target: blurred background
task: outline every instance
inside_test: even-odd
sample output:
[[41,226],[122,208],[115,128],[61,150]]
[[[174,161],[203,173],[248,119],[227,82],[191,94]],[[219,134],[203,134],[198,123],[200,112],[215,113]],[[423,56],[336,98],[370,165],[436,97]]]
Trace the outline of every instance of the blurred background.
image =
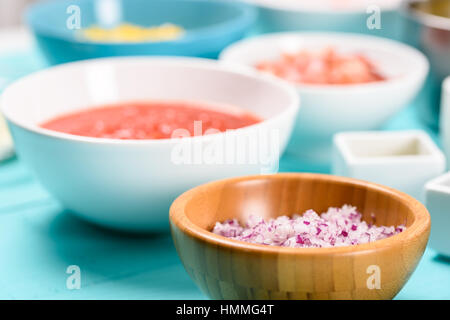
[[23,11],[27,5],[40,1],[38,0],[0,0],[0,28],[5,28],[17,26],[22,23],[22,19]]
[[[384,69],[398,70],[405,85],[396,86],[396,81],[386,82],[387,91],[376,91],[361,98],[353,88],[337,96],[327,85],[316,91],[300,84],[293,85],[302,99],[301,118],[296,119],[298,128],[310,127],[306,133],[299,131],[292,135],[291,145],[280,160],[280,171],[346,174],[333,172],[331,152],[334,134],[343,131],[371,131],[383,137],[382,132],[403,131],[417,142],[415,130],[445,151],[450,160],[450,77],[445,92],[441,94],[442,81],[450,75],[450,0],[209,0],[56,0],[44,5],[47,0],[0,0],[0,92],[9,84],[24,76],[60,63],[101,57],[147,55],[191,56],[224,60],[226,50],[230,60],[236,59],[244,67],[255,66],[251,55],[260,62],[280,57],[292,43],[297,42],[305,47],[318,42],[306,38],[304,31],[331,33],[320,37],[323,44],[354,50],[378,61]],[[16,135],[14,143],[0,113],[0,261],[11,262],[1,265],[0,298],[74,298],[74,293],[64,288],[66,267],[74,263],[82,265],[87,288],[79,292],[78,298],[114,298],[201,299],[205,297],[190,281],[178,259],[169,234],[152,238],[129,237],[98,229],[74,219],[31,173],[25,161],[15,156],[14,146],[18,146]],[[397,298],[403,299],[440,299],[449,297],[448,285],[450,278],[449,259],[436,255],[450,247],[448,232],[448,212],[438,212],[433,217],[436,226],[443,226],[440,238],[434,242],[433,250],[428,249],[422,262],[414,276]],[[179,39],[167,41],[104,41],[109,39],[90,39],[79,31],[67,28],[67,6],[76,3],[82,12],[81,31],[99,27],[109,30],[111,26],[104,26],[104,17],[109,13],[99,3],[116,3],[120,14],[113,27],[134,25],[143,28],[153,28],[168,24],[180,25],[183,30]],[[413,179],[418,175],[420,182],[414,185],[416,195],[423,191],[423,180],[436,175],[434,164],[422,163],[410,174],[381,174],[385,168],[369,170],[376,175],[369,179],[364,176],[352,176],[402,189],[395,184],[400,182],[406,192],[411,187]],[[269,38],[268,33],[298,31],[299,35],[288,43]],[[381,28],[368,28],[368,18],[381,11]],[[447,112],[441,120],[439,129],[441,97],[445,97]],[[422,68],[423,78],[412,81],[407,76]],[[347,32],[345,41],[330,32]],[[264,49],[251,49],[256,38]],[[26,7],[38,3],[43,3],[29,10],[25,19]],[[383,122],[374,121],[384,111]],[[425,58],[409,60],[411,54]],[[238,46],[242,39],[248,46]],[[42,86],[53,88],[43,81]],[[447,208],[439,203],[436,208]],[[48,166],[55,173],[55,166]],[[391,138],[383,138],[386,144]]]

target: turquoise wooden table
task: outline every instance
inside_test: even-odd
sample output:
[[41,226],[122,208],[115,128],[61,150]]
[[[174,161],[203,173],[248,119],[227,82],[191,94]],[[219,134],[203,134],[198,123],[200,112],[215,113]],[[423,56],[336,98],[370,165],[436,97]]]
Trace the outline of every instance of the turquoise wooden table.
[[[17,157],[0,163],[0,299],[202,299],[206,298],[196,287],[184,270],[174,248],[169,234],[143,236],[129,235],[104,230],[83,222],[67,213],[39,184]],[[439,256],[432,249],[428,249],[410,280],[396,298],[401,299],[450,299],[450,259]],[[44,68],[45,64],[38,52],[25,39],[15,49],[3,50],[0,45],[0,87],[10,81],[27,73]],[[419,122],[414,106],[410,106],[399,114],[386,125],[385,130],[414,129],[424,129],[438,142],[438,135]],[[305,171],[328,172],[328,168],[302,163],[286,154],[280,162],[280,171]],[[79,265],[81,273],[81,289],[69,290],[66,286],[67,275],[66,270],[69,265]]]

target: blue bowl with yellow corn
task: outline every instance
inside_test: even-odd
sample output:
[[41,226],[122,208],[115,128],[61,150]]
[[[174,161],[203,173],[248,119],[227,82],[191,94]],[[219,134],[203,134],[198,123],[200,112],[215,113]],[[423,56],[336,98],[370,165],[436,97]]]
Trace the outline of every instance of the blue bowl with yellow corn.
[[221,0],[57,0],[34,4],[27,10],[25,18],[35,37],[37,44],[51,64],[56,64],[79,60],[113,56],[158,55],[193,56],[199,57],[215,58],[224,47],[243,37],[255,20],[255,11],[253,7],[240,2]]

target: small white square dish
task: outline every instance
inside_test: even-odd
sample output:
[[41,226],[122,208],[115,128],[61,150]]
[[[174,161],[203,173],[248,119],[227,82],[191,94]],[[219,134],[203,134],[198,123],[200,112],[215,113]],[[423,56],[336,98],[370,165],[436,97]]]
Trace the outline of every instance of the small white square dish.
[[2,115],[0,113],[0,161],[7,159],[13,156],[14,152],[13,149],[13,145],[11,137],[4,119]]
[[444,151],[447,158],[447,166],[449,166],[450,144],[450,76],[443,81],[442,88],[441,104],[440,113],[440,132]]
[[334,147],[332,165],[332,174],[350,177],[382,184],[405,192],[418,199],[423,201],[423,187],[427,181],[438,176],[445,171],[445,159],[444,155],[428,135],[419,129],[412,131],[402,131],[382,132],[376,131],[339,133],[334,136]]
[[442,255],[450,256],[450,238],[448,232],[450,225],[450,172],[449,172],[428,182],[425,186],[425,203],[430,213],[432,220],[432,224],[430,240],[430,246]]

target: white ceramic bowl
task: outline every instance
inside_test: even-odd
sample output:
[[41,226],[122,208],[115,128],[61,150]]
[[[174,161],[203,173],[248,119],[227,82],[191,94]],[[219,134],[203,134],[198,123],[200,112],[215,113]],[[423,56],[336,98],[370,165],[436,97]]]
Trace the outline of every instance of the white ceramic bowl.
[[[362,33],[393,38],[399,38],[401,29],[401,20],[397,10],[402,0],[314,0],[245,0],[257,6],[259,12],[258,16],[257,25],[259,32],[266,32],[295,31],[327,31],[350,32]],[[374,14],[378,15],[380,24],[378,29],[373,27],[374,19]],[[370,28],[367,26],[369,21]]]
[[[134,58],[100,59],[66,64],[35,73],[19,80],[6,89],[1,98],[1,106],[10,127],[19,157],[31,167],[43,185],[70,211],[92,222],[117,229],[136,231],[152,231],[168,228],[168,210],[171,202],[182,192],[207,181],[264,171],[267,161],[222,161],[209,162],[205,155],[211,146],[220,145],[228,133],[178,139],[150,140],[118,140],[84,137],[66,134],[40,128],[39,124],[58,115],[107,103],[135,100],[199,100],[234,105],[267,119],[258,124],[233,131],[229,137],[242,138],[244,152],[250,150],[248,141],[259,131],[271,133],[275,131],[278,144],[273,144],[272,155],[281,153],[289,137],[299,106],[299,100],[294,90],[281,81],[252,72],[237,71],[216,61],[190,58]],[[185,157],[191,151],[193,159],[200,153],[200,159],[187,161],[176,157],[182,149]],[[231,155],[233,148],[225,151],[226,155]]]
[[379,128],[387,120],[413,99],[421,87],[428,72],[429,66],[426,57],[416,49],[394,41],[382,38],[363,35],[340,33],[324,33],[295,32],[291,33],[278,33],[260,36],[240,41],[226,48],[220,55],[220,59],[234,65],[253,67],[256,63],[266,60],[278,59],[282,52],[295,52],[299,50],[331,46],[344,51],[361,53],[368,57],[384,75],[389,78],[385,81],[365,84],[345,85],[322,85],[292,84],[296,89],[302,100],[302,106],[288,150],[306,159],[325,163],[329,162],[330,158],[333,134],[341,131],[356,130],[360,131]]

